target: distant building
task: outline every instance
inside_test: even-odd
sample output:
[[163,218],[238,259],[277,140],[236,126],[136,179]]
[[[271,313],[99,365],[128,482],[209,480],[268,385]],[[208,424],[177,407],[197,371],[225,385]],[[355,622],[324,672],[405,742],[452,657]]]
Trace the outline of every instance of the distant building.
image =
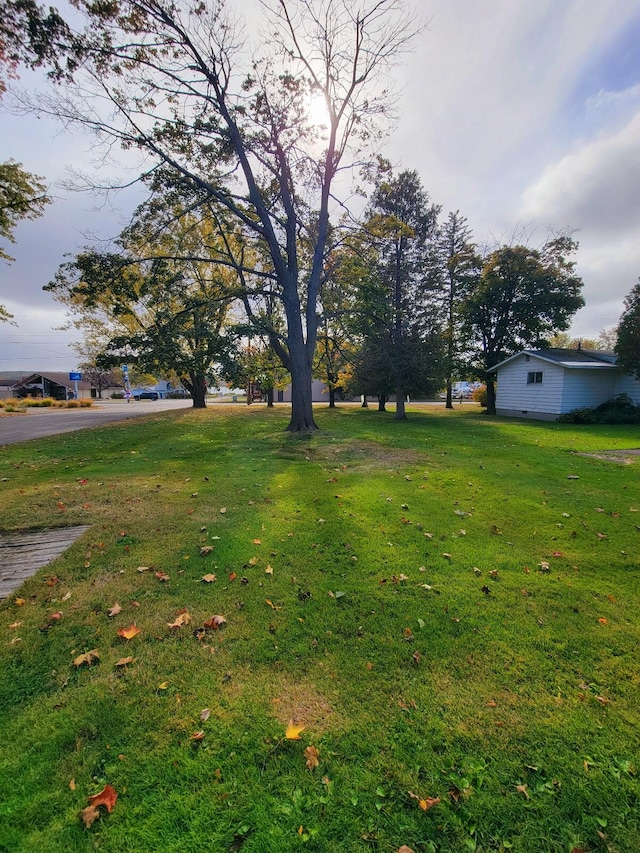
[[0,374],[0,399],[6,399],[13,396],[13,387],[18,382],[26,375],[24,371],[2,371]]
[[496,415],[547,420],[557,420],[558,416],[577,408],[597,406],[623,393],[627,394],[636,405],[640,405],[640,380],[622,371],[617,364],[617,359],[614,352],[567,349],[549,349],[545,350],[524,350],[497,364],[491,371],[497,375],[496,392]]

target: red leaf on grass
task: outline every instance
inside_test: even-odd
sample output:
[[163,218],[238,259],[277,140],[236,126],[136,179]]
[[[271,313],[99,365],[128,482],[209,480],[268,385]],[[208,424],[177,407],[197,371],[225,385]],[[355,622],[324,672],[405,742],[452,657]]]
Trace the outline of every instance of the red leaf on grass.
[[110,814],[119,795],[112,786],[107,784],[101,792],[88,798],[90,805],[82,810],[81,814],[83,822],[88,829],[99,816],[99,807],[103,805]]

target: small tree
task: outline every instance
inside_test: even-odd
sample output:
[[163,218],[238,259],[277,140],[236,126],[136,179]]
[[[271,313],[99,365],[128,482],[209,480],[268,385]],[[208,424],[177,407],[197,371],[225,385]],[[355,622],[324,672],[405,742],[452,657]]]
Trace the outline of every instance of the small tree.
[[617,340],[615,346],[615,352],[618,357],[618,363],[624,370],[640,378],[640,278],[638,282],[624,300],[624,308],[617,331]]
[[453,376],[459,375],[462,365],[462,357],[466,348],[463,331],[463,304],[477,284],[482,263],[472,239],[472,233],[465,218],[457,211],[450,213],[446,222],[439,227],[437,238],[437,261],[440,280],[440,298],[442,303],[444,339],[446,351],[444,364],[446,375],[446,408],[453,409]]

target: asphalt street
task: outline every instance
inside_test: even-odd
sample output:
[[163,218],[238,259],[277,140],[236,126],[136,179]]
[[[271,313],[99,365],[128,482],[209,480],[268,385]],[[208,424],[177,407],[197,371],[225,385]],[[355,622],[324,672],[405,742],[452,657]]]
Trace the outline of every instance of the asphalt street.
[[161,411],[191,407],[193,403],[189,400],[168,400],[127,402],[113,401],[97,401],[92,408],[79,410],[38,408],[29,408],[25,414],[7,414],[0,417],[0,446],[101,425],[108,422],[118,421],[150,414]]

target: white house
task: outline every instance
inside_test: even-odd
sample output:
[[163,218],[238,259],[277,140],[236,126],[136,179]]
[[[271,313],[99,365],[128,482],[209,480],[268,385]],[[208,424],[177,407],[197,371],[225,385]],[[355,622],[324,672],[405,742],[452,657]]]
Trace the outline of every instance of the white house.
[[632,375],[626,374],[617,366],[615,354],[611,352],[561,349],[524,350],[499,363],[490,372],[497,374],[496,397],[496,415],[547,420],[556,420],[558,416],[577,408],[597,406],[623,393],[627,394],[636,405],[640,405],[640,381]]

